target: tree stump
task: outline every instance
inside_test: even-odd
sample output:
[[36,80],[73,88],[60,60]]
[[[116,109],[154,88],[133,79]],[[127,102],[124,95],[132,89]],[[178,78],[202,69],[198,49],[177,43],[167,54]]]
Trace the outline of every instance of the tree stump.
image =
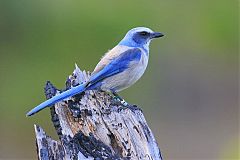
[[[90,160],[96,159],[97,160],[120,160],[124,159],[143,160],[162,160],[161,152],[151,130],[148,126],[141,109],[134,105],[129,105],[129,107],[125,107],[105,92],[97,91],[87,91],[56,104],[50,108],[51,112],[52,121],[60,140],[54,140],[49,137],[40,126],[34,125],[36,136],[37,153],[40,160],[56,159],[59,160],[63,159]],[[72,87],[85,82],[88,80],[90,74],[80,70],[77,65],[72,75],[69,76],[66,82],[66,90]],[[49,82],[47,82],[45,88],[45,94],[47,99],[63,91],[57,89]]]

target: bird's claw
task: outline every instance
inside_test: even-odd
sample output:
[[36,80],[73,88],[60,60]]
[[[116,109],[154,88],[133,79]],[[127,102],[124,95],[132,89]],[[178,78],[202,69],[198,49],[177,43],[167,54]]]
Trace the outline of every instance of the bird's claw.
[[125,107],[128,107],[129,105],[125,100],[117,96],[112,97],[115,99],[113,100],[117,100],[115,101],[120,102],[121,105]]
[[124,100],[122,100],[121,103],[124,107],[128,107],[130,105]]

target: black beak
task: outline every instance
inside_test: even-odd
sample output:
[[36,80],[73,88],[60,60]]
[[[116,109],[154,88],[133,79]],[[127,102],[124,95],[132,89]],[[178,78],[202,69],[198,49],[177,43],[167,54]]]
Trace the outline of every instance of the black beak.
[[151,34],[151,38],[157,38],[165,36],[164,35],[164,34],[159,32],[155,32]]

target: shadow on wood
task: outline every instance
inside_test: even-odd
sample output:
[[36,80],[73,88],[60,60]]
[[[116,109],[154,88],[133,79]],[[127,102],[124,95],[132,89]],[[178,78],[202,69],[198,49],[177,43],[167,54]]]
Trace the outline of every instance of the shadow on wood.
[[[162,160],[161,153],[153,134],[148,126],[143,114],[141,110],[136,106],[123,107],[120,103],[106,93],[98,91],[87,91],[83,93],[56,104],[51,109],[51,115],[54,126],[59,137],[58,141],[51,139],[40,126],[35,125],[36,140],[37,144],[38,158],[42,160],[51,159],[76,159],[81,160],[90,159],[106,159],[110,160],[123,159],[131,159],[135,160],[140,159]],[[67,89],[87,81],[90,74],[82,71],[76,66],[76,67],[73,73],[68,79],[66,83],[66,89]],[[46,98],[48,99],[55,95],[60,93],[61,91],[56,89],[50,82],[47,82],[45,89]]]

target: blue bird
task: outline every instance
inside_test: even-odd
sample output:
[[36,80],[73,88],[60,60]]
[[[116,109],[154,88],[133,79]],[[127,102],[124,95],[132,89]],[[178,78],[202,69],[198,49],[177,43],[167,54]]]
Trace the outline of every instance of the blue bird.
[[112,93],[115,96],[121,101],[125,101],[118,96],[117,92],[127,88],[135,83],[144,73],[148,63],[149,55],[149,45],[152,39],[157,38],[164,36],[161,32],[154,32],[150,29],[145,27],[138,27],[132,29],[128,31],[124,38],[120,41],[118,45],[106,53],[97,65],[91,75],[89,81],[85,83],[72,88],[53,97],[45,101],[37,106],[27,113],[27,116],[30,116],[49,106],[53,105],[58,102],[67,98],[83,92],[87,90],[100,90]]

